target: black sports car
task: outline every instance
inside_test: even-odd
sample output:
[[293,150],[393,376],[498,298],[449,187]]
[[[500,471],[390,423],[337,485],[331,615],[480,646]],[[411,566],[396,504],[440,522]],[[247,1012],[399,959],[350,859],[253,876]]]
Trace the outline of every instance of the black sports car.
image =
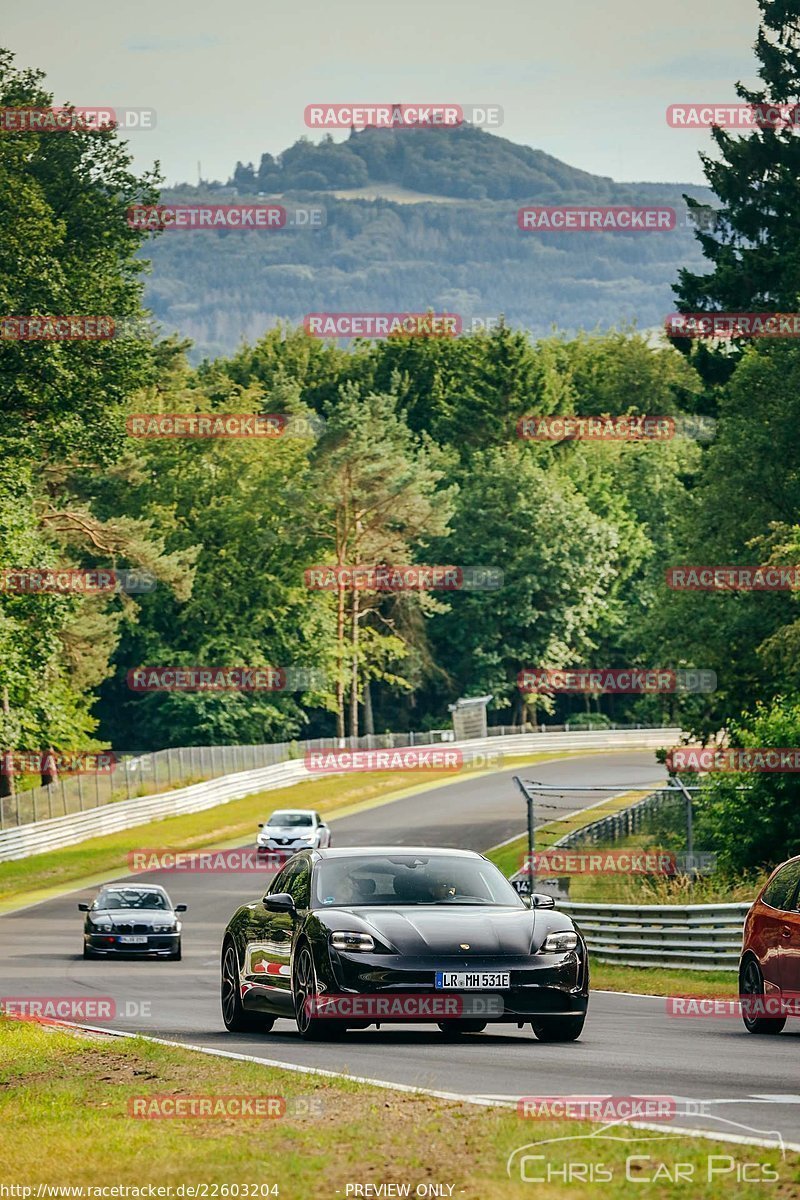
[[229,1032],[268,1031],[278,1017],[294,1018],[303,1038],[331,1037],[347,1029],[398,1020],[435,1021],[447,1035],[481,1031],[488,1022],[529,1023],[540,1041],[572,1041],[582,1032],[588,1004],[589,970],[585,941],[568,916],[556,911],[550,896],[521,897],[492,863],[472,851],[398,848],[309,849],[294,856],[274,878],[264,899],[240,906],[228,924],[222,945],[221,994],[223,1020]]
[[120,884],[104,887],[92,904],[78,903],[78,910],[85,912],[83,958],[90,958],[109,955],[145,955],[170,958],[177,961],[181,958],[181,924],[176,915],[187,910],[186,904],[173,905],[166,891],[158,885],[140,885],[128,886]]

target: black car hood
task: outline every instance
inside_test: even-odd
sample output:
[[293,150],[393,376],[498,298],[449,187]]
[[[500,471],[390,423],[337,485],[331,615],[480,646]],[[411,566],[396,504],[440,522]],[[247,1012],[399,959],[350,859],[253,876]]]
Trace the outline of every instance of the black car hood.
[[[464,953],[460,944],[467,943],[470,953],[478,955],[529,955],[532,949],[536,916],[534,910],[505,907],[471,907],[459,905],[413,906],[391,907],[366,906],[349,908],[347,912],[399,953],[411,955],[459,955]],[[332,915],[329,909],[326,919]],[[329,919],[325,922],[333,927]]]

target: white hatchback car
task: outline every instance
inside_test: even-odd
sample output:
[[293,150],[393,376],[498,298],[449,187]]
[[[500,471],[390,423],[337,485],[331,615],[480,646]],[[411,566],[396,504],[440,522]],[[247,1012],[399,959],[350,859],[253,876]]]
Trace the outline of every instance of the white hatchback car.
[[290,855],[302,849],[323,849],[331,846],[331,831],[318,813],[312,810],[295,809],[297,810],[280,810],[272,814],[266,822],[259,824],[259,831],[257,839],[257,854],[279,853]]

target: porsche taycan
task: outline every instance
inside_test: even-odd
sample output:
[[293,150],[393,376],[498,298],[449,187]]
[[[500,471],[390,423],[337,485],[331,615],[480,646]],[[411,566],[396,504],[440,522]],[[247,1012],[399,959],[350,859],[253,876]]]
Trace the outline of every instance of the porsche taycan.
[[520,896],[494,864],[477,853],[457,849],[349,848],[307,850],[293,856],[274,878],[264,897],[242,905],[233,915],[224,934],[221,961],[221,1001],[224,1024],[230,1032],[269,1031],[277,1018],[292,1018],[303,1038],[335,1037],[348,1029],[399,1021],[433,1022],[449,1036],[482,1031],[489,1022],[531,1026],[539,1041],[573,1041],[581,1035],[588,1006],[589,974],[586,944],[577,926],[545,895]]

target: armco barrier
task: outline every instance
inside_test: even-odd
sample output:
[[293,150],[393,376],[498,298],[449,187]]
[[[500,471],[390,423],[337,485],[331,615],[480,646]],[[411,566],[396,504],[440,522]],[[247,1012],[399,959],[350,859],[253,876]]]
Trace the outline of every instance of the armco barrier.
[[[144,824],[152,820],[201,811],[252,794],[295,784],[313,777],[301,758],[253,770],[241,772],[158,795],[135,798],[104,805],[79,813],[29,823],[0,832],[0,861],[14,860]],[[448,748],[461,749],[467,763],[489,754],[522,755],[542,751],[581,749],[652,748],[678,743],[680,729],[632,729],[583,733],[520,734],[446,743]]]
[[558,900],[557,907],[575,920],[584,936],[590,951],[598,961],[631,966],[654,967],[689,967],[700,970],[736,970],[741,952],[743,923],[751,902],[690,905],[647,905],[601,904]]

